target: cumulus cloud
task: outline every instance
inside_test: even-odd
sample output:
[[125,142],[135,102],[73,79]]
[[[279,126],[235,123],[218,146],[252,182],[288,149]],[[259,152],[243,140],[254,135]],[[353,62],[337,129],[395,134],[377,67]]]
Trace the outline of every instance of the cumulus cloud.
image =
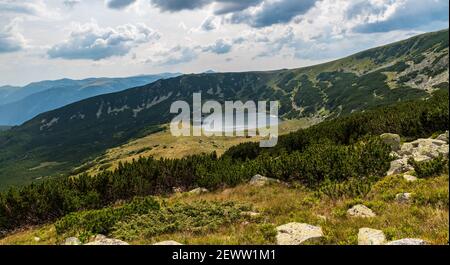
[[47,13],[47,8],[43,1],[37,0],[21,1],[23,0],[3,0],[1,1],[0,2],[0,13],[5,14],[9,13],[12,14],[17,14],[34,15],[38,16]]
[[156,62],[157,65],[164,66],[174,65],[178,64],[187,63],[192,61],[198,58],[198,47],[185,47],[178,45],[168,50],[158,52],[155,54],[156,60],[154,61],[149,60],[146,62]]
[[276,24],[282,24],[290,22],[293,18],[299,15],[304,14],[314,6],[317,0],[306,0],[302,1],[294,0],[279,0],[277,1],[265,1],[256,8],[246,10],[239,12],[233,13],[228,19],[229,22],[236,24],[245,23],[253,27],[257,27],[257,28],[270,26]]
[[355,27],[355,31],[364,33],[379,32],[384,32],[401,29],[412,29],[417,27],[424,26],[435,21],[448,21],[449,13],[448,14],[449,4],[448,0],[405,0],[399,1],[385,0],[375,1],[359,1],[350,8],[347,15],[349,19],[357,19],[361,24]]
[[80,0],[64,0],[63,3],[66,7],[71,8],[72,8],[81,2]]
[[25,40],[23,36],[18,32],[16,26],[16,24],[13,20],[13,22],[6,26],[2,29],[0,29],[0,53],[6,53],[13,52],[21,50],[25,47]]
[[74,28],[67,40],[50,48],[47,53],[50,58],[77,59],[99,60],[114,56],[121,56],[125,55],[133,48],[141,44],[146,43],[153,42],[159,39],[160,35],[156,32],[144,24],[138,24],[136,25],[128,24],[114,28],[100,28],[97,23],[92,22],[85,24],[73,24]]
[[239,0],[216,0],[215,3],[214,13],[218,15],[232,13],[245,10],[253,6],[260,4],[264,0],[249,0],[245,1]]
[[123,9],[127,7],[136,2],[136,0],[105,0],[106,5],[110,8],[115,9]]
[[213,16],[209,16],[203,21],[200,27],[201,30],[206,31],[211,31],[217,28],[217,26],[214,21],[215,21],[215,17]]
[[233,46],[231,42],[223,39],[219,39],[214,43],[213,44],[202,48],[203,51],[207,52],[211,52],[217,54],[225,54],[230,52]]
[[184,0],[151,0],[152,5],[160,9],[161,11],[174,12],[185,10],[192,10],[204,7],[212,2],[212,0],[188,0],[190,1]]

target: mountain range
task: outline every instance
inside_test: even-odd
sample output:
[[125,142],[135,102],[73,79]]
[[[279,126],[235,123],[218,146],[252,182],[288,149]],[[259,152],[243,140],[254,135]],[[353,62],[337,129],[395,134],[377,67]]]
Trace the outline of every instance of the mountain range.
[[431,92],[440,89],[448,89],[448,62],[449,34],[446,30],[416,36],[406,40],[361,52],[342,59],[319,65],[295,69],[262,72],[216,73],[191,74],[158,80],[152,83],[118,92],[91,97],[39,115],[21,125],[0,133],[0,147],[3,151],[0,155],[0,187],[27,183],[43,177],[70,174],[73,168],[96,157],[109,148],[149,134],[159,130],[161,124],[168,123],[173,116],[169,111],[171,103],[177,100],[192,102],[192,93],[201,91],[203,100],[213,99],[223,102],[227,100],[277,100],[281,103],[280,119],[295,119],[309,117],[321,120],[330,119],[383,105],[420,98],[427,98]]
[[163,74],[137,76],[121,78],[91,78],[80,80],[65,79],[50,81],[44,81],[32,83],[23,87],[4,86],[0,88],[0,125],[19,125],[41,113],[51,110],[59,108],[68,104],[101,94],[111,93],[121,91],[130,88],[140,86],[151,83],[159,79],[174,77],[180,75],[179,73],[161,73]]

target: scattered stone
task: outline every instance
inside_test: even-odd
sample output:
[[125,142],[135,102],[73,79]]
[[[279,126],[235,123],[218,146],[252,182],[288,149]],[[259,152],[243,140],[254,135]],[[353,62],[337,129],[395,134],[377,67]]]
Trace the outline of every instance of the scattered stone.
[[253,186],[263,186],[269,183],[279,183],[280,181],[276,179],[270,178],[265,177],[258,174],[254,176],[253,176],[250,181],[249,184]]
[[360,230],[359,228],[358,239],[358,245],[382,245],[386,242],[386,238],[384,234],[381,230],[379,230],[368,228],[361,228]]
[[403,175],[403,178],[408,182],[412,182],[417,181],[417,177],[410,175],[407,174]]
[[107,238],[106,236],[98,234],[94,239],[95,240],[84,245],[129,245],[128,243],[117,239]]
[[205,188],[197,188],[195,189],[194,189],[188,192],[191,194],[197,194],[195,195],[206,193],[209,191]]
[[396,194],[396,201],[398,201],[400,203],[406,203],[410,201],[412,194],[410,193],[398,193],[400,194]]
[[169,241],[163,241],[152,244],[154,245],[184,245],[180,243],[172,240],[167,240]]
[[277,234],[276,239],[278,245],[300,245],[306,242],[311,243],[320,241],[323,237],[323,233],[321,227],[313,226],[308,224],[302,223],[296,223],[295,222],[282,225],[277,227]]
[[261,213],[250,211],[245,211],[240,213],[242,214],[240,215],[249,217],[254,218],[258,217],[262,214]]
[[64,243],[64,245],[80,245],[82,244],[80,240],[78,238],[74,237],[70,237],[66,239]]
[[398,134],[386,133],[385,133],[380,136],[380,137],[383,142],[389,146],[390,146],[392,151],[395,151],[400,150],[400,137]]
[[34,237],[34,241],[38,242],[42,239],[38,237]]
[[386,243],[386,245],[427,245],[427,242],[421,239],[409,238],[405,238],[403,239],[397,240]]
[[376,215],[371,209],[361,204],[359,204],[354,206],[347,211],[347,214],[351,216],[352,217],[357,217],[368,218],[375,217]]

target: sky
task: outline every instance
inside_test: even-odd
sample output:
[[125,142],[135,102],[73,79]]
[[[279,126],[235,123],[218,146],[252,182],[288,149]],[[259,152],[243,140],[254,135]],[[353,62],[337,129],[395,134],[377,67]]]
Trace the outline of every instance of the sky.
[[35,81],[65,78],[80,79],[90,77],[117,77],[168,72],[196,73],[212,70],[222,72],[265,70],[302,67],[336,59],[370,48],[386,44],[426,32],[448,28],[449,18],[449,0],[47,0],[0,0],[0,85],[24,85]]

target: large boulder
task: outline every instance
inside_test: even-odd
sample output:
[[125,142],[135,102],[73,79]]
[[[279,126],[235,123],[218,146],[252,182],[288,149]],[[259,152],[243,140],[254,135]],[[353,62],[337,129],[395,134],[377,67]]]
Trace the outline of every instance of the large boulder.
[[361,228],[360,230],[359,228],[358,239],[358,245],[382,245],[386,243],[386,238],[384,234],[381,230],[379,230],[368,228]]
[[308,224],[302,223],[296,223],[295,222],[282,225],[277,227],[277,234],[276,239],[278,245],[300,245],[307,242],[312,243],[320,241],[323,237],[323,233],[321,227],[313,226]]
[[152,244],[154,245],[182,245],[181,243],[171,240],[167,240],[169,241],[163,241]]
[[406,203],[410,202],[412,195],[411,193],[398,193],[400,194],[396,194],[396,201],[400,203]]
[[250,185],[255,186],[263,186],[270,183],[280,183],[280,181],[276,179],[264,177],[264,176],[258,174],[254,176],[253,176],[249,182]]
[[376,215],[371,209],[361,204],[358,204],[349,209],[348,208],[347,214],[352,217],[356,217],[367,218],[375,217]]
[[129,245],[128,243],[117,239],[107,238],[106,236],[102,235],[98,235],[93,239],[95,240],[84,245]]
[[396,151],[400,149],[400,137],[398,134],[386,133],[384,135],[383,133],[380,137],[383,143],[388,144],[386,145],[390,146],[392,151]]
[[403,239],[387,242],[386,245],[427,245],[427,242],[421,239],[409,238],[405,238]]
[[74,237],[70,237],[66,239],[64,243],[64,245],[80,245],[82,244],[80,240],[78,238]]
[[408,158],[404,157],[404,158],[399,159],[392,161],[391,160],[389,171],[388,169],[387,175],[391,175],[404,173],[410,171],[414,169],[411,165],[408,164]]

